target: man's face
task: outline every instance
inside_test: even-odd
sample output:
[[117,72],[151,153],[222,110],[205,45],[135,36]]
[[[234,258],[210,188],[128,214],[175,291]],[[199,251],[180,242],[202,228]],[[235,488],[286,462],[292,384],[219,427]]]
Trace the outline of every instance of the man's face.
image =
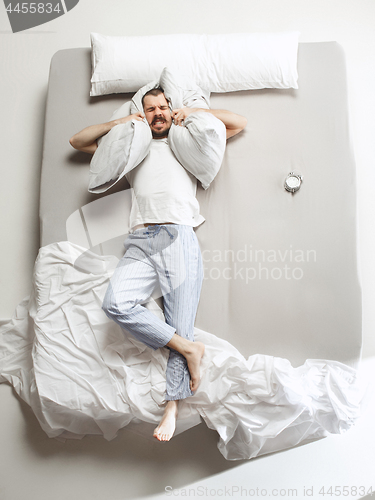
[[152,132],[153,138],[158,139],[164,138],[168,136],[169,130],[172,124],[172,118],[168,103],[163,93],[156,96],[149,95],[144,98],[143,106],[146,119],[150,126]]

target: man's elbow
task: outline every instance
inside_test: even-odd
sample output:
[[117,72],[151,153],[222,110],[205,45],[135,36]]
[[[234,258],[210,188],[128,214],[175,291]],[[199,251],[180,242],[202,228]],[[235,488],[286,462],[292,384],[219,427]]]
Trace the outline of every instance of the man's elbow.
[[78,149],[77,144],[75,137],[76,136],[72,136],[69,140],[70,145],[75,149]]
[[240,117],[236,124],[237,125],[236,128],[231,129],[227,129],[227,139],[228,139],[236,135],[242,131],[246,127],[247,123],[247,119],[244,117]]
[[242,116],[241,115],[240,125],[239,127],[240,129],[241,132],[246,126],[247,124],[247,118],[246,118]]
[[91,154],[94,154],[98,146],[96,141],[89,145],[84,146],[79,140],[77,140],[76,136],[72,136],[69,140],[70,145],[75,149],[79,151]]

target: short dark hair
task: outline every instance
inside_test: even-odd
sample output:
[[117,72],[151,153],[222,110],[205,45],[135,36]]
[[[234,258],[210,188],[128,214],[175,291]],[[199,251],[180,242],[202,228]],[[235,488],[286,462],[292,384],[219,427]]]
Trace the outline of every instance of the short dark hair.
[[156,96],[157,96],[164,93],[163,89],[159,87],[155,88],[154,88],[145,93],[142,98],[142,107],[144,104],[144,98],[149,95]]

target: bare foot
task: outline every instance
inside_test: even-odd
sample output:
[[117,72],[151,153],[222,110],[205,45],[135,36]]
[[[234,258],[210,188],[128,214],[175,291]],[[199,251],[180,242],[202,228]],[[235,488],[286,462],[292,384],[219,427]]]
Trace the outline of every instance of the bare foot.
[[160,441],[169,441],[172,437],[174,433],[175,429],[178,410],[178,400],[173,400],[168,402],[165,408],[163,416],[161,421],[154,431],[153,436]]
[[205,345],[201,342],[191,342],[190,348],[184,354],[185,358],[186,358],[190,375],[190,387],[191,391],[195,392],[199,386],[200,380],[200,363],[203,356],[205,349]]
[[190,389],[194,392],[196,391],[200,382],[200,363],[203,356],[205,349],[205,345],[201,342],[194,342],[186,339],[182,337],[175,333],[170,341],[166,345],[171,348],[174,349],[184,356],[187,362],[188,368],[190,375]]

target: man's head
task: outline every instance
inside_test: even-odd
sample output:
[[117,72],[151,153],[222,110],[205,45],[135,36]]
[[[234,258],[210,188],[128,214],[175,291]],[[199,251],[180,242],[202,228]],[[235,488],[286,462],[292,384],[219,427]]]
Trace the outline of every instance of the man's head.
[[146,119],[150,126],[152,132],[153,138],[158,139],[164,138],[168,136],[169,130],[172,124],[172,118],[168,103],[161,88],[159,88],[149,90],[143,97],[142,102]]

